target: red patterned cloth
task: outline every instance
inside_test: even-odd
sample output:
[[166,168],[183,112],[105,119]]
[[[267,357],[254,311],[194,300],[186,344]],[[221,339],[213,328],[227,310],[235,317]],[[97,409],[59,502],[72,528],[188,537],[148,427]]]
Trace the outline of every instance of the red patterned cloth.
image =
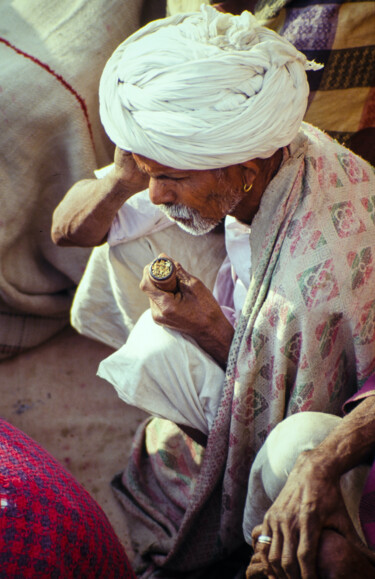
[[46,579],[69,578],[131,579],[135,578],[126,555],[104,513],[91,497],[68,472],[38,445],[23,433],[4,421],[0,419],[0,578],[25,579],[31,578]]

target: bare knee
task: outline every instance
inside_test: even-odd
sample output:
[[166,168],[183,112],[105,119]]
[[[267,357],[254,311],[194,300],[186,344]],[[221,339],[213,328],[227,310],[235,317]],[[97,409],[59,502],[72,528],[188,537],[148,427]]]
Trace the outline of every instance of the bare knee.
[[346,579],[349,577],[352,579],[372,579],[375,575],[375,567],[369,560],[366,555],[351,543],[344,537],[335,531],[327,529],[322,534],[318,552],[318,575],[320,579]]

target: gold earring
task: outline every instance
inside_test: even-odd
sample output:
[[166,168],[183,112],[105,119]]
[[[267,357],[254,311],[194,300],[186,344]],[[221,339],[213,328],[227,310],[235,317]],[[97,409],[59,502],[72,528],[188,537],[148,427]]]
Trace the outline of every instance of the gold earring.
[[244,188],[243,186],[244,192],[248,193],[252,188],[253,184],[249,184],[251,185],[244,184]]

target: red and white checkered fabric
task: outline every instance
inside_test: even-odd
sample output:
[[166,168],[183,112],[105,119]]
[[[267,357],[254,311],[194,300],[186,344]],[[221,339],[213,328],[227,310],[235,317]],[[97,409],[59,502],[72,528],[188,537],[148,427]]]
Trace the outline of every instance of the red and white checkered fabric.
[[0,419],[0,578],[15,579],[43,578],[48,579],[92,578],[109,579],[135,579],[134,574],[124,551],[103,511],[79,483],[54,459],[36,443],[19,430]]

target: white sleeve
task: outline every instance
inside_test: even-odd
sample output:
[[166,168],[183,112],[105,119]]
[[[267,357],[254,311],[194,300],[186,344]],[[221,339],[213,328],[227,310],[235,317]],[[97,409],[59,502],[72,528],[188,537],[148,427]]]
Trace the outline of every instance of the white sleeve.
[[[158,207],[150,201],[148,189],[134,195],[122,205],[115,217],[108,234],[107,242],[111,246],[137,239],[146,235],[165,229],[173,224]],[[94,172],[97,178],[102,178],[112,170],[114,164],[110,165]]]

